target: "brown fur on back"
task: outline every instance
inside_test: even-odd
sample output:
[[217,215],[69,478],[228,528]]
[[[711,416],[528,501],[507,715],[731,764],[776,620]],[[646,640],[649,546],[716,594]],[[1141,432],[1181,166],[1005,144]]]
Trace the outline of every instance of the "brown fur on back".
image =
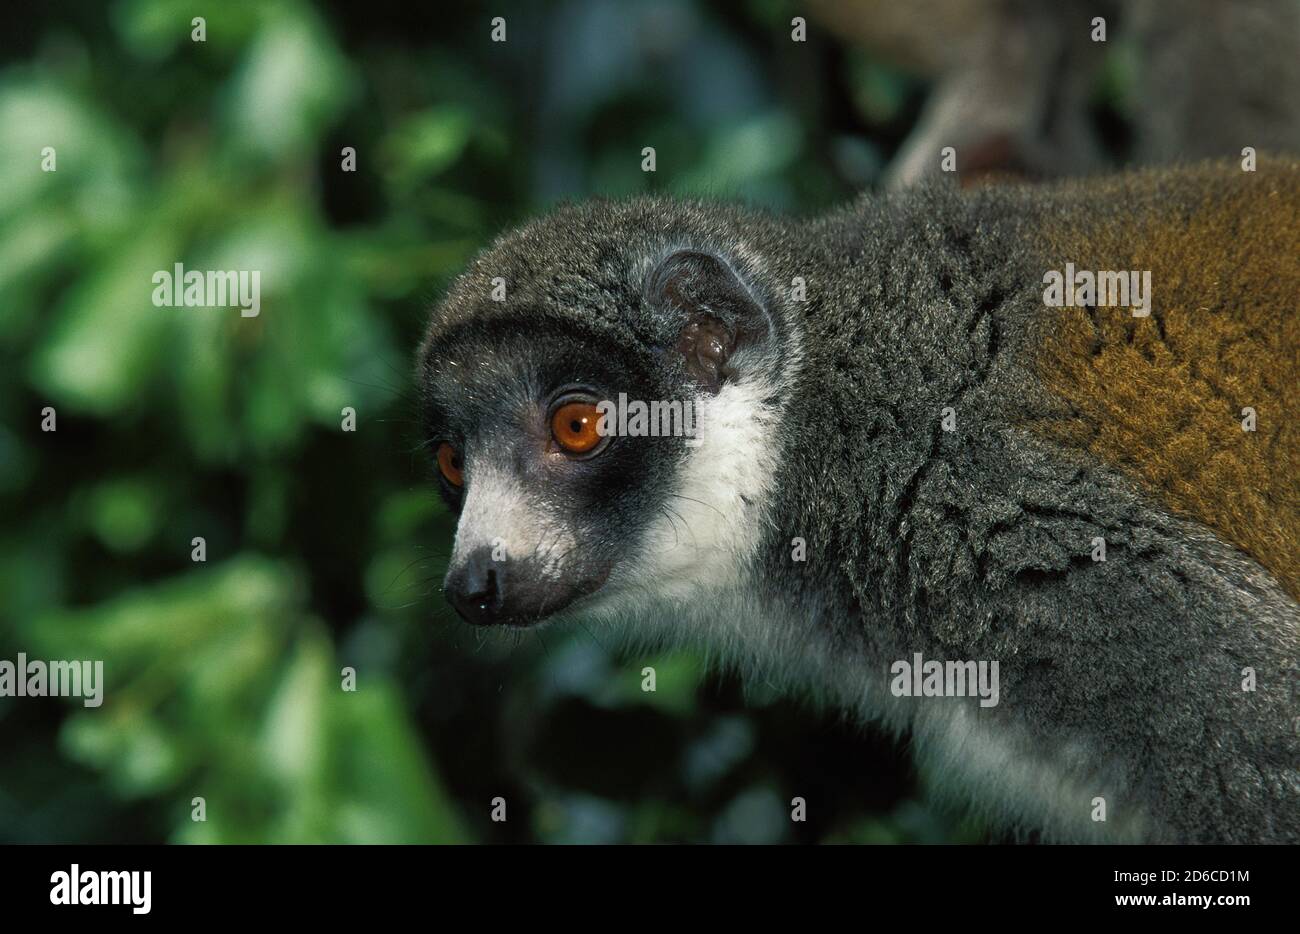
[[[1094,197],[1072,197],[1052,216],[1043,244],[1044,272],[1072,262],[1077,270],[1151,270],[1150,317],[1136,319],[1128,307],[1049,308],[1036,366],[1044,385],[1065,403],[1066,417],[1039,421],[1032,428],[1053,440],[1123,469],[1174,512],[1205,524],[1267,567],[1293,596],[1300,598],[1300,307],[1300,163],[1273,163],[1261,156],[1259,171],[1250,173],[1233,164],[1133,175],[1091,186]],[[1242,430],[1245,407],[1257,412],[1257,431]]]

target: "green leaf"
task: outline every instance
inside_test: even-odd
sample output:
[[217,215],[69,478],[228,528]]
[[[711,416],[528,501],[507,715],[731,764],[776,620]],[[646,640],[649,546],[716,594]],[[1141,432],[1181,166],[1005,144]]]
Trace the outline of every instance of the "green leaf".
[[382,149],[388,164],[395,193],[401,195],[409,193],[425,181],[448,168],[460,158],[469,142],[473,125],[469,114],[457,106],[449,105],[429,109],[405,120],[391,136],[384,141]]
[[111,254],[74,284],[55,312],[51,333],[31,361],[29,373],[33,383],[54,401],[81,411],[103,414],[117,412],[139,398],[159,365],[172,316],[207,312],[203,309],[156,307],[152,301],[154,272],[171,269],[176,251],[167,235],[144,233]]
[[258,35],[231,83],[224,109],[224,137],[235,151],[251,153],[276,159],[305,153],[318,142],[325,128],[351,99],[354,87],[350,66],[324,28],[303,8],[294,8],[294,12],[276,16]]

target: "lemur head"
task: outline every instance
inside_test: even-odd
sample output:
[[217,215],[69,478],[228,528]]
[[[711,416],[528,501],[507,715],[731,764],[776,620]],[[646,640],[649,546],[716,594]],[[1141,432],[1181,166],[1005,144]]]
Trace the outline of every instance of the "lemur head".
[[460,518],[443,591],[462,617],[474,624],[528,625],[565,610],[613,609],[624,596],[689,600],[700,589],[736,584],[759,546],[767,491],[772,479],[770,428],[782,412],[780,387],[796,366],[797,336],[756,244],[762,227],[770,243],[775,221],[739,210],[649,199],[622,203],[600,201],[565,207],[499,239],[457,280],[436,310],[421,349],[418,377],[425,402],[425,430],[443,496]]

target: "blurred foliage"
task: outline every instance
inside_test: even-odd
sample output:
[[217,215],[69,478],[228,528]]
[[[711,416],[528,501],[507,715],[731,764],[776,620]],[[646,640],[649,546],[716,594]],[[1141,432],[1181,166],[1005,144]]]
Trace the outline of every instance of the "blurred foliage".
[[[488,42],[489,14],[475,5],[224,0],[201,9],[180,0],[88,2],[32,6],[0,33],[0,657],[104,659],[106,703],[0,698],[0,839],[12,841],[929,841],[979,838],[924,806],[904,755],[895,742],[709,672],[692,654],[623,659],[588,629],[488,641],[453,622],[435,592],[452,527],[433,493],[408,381],[423,312],[469,256],[502,229],[562,198],[659,190],[747,198],[785,211],[817,211],[870,183],[917,113],[919,89],[818,37],[797,50],[785,39],[791,9],[778,0],[742,4],[598,0],[502,4],[509,42]],[[151,275],[178,262],[192,269],[260,269],[262,314],[243,319],[235,309],[153,307]],[[808,823],[788,821],[791,796],[810,800]],[[640,172],[641,146],[657,146],[659,173]],[[510,801],[507,823],[488,818],[495,795]],[[658,692],[639,690],[644,665],[658,669]],[[190,41],[195,11],[206,15],[206,42]],[[357,172],[339,170],[344,146],[357,149]],[[40,430],[43,407],[57,410],[57,432]],[[356,432],[340,430],[343,406],[358,412]],[[357,691],[340,690],[344,666],[357,670]],[[191,561],[193,537],[206,539],[207,562]],[[192,798],[205,798],[207,822],[191,821]],[[43,148],[55,148],[57,171],[41,171]]]

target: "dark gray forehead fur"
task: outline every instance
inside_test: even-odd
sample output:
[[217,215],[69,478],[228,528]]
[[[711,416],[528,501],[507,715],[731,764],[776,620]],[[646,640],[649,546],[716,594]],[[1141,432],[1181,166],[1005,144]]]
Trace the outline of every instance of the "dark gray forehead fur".
[[[642,293],[647,276],[663,258],[680,249],[704,250],[724,258],[765,304],[770,288],[761,270],[786,239],[781,235],[788,223],[758,211],[707,202],[642,198],[618,202],[600,199],[566,205],[501,237],[475,259],[465,273],[457,279],[432,317],[425,348],[447,334],[504,316],[523,314],[564,331],[579,323],[591,334],[608,336],[614,344],[649,348],[666,346],[674,340],[682,322],[649,306]],[[493,279],[504,278],[508,295],[505,302],[490,301]]]

